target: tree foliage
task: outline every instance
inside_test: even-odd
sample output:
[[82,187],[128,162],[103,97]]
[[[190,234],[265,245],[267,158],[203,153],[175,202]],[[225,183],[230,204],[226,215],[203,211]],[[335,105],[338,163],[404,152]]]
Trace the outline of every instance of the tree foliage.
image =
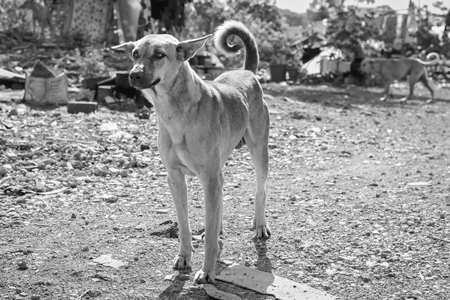
[[[230,19],[240,20],[253,32],[257,40],[260,53],[260,60],[264,62],[285,62],[290,52],[289,45],[290,41],[286,33],[288,25],[287,20],[275,4],[275,0],[199,0],[193,2],[196,12],[187,18],[188,22],[186,26],[189,37],[198,37],[199,35],[213,33],[214,29],[224,21]],[[326,44],[355,51],[361,48],[360,44],[370,40],[383,40],[379,29],[375,24],[372,16],[358,14],[356,5],[367,3],[375,3],[377,0],[312,0],[304,20],[287,14],[288,22],[295,26],[299,22],[306,27],[309,22],[327,20]],[[431,45],[435,48],[443,43],[437,36],[430,34],[431,25],[426,23],[417,31],[418,45]],[[432,5],[445,13],[447,7],[443,6],[445,2],[441,0]],[[211,51],[215,51],[214,47],[210,47]],[[224,59],[232,62],[229,58]]]
[[309,18],[313,21],[321,21],[325,19],[330,17],[330,14],[334,13],[334,12],[342,10],[344,7],[344,0],[315,0],[311,1],[310,6],[308,10],[308,14]]
[[[345,6],[345,0],[313,0],[308,11],[310,18],[314,21],[319,21],[327,19],[327,27],[326,38],[328,44],[339,48],[343,47],[353,47],[359,41],[365,41],[369,39],[376,38],[379,34],[378,29],[371,21],[369,16],[359,16],[356,12],[356,6]],[[359,3],[373,3],[375,0],[355,0]]]
[[339,48],[343,46],[350,46],[358,42],[366,41],[370,39],[379,38],[379,30],[375,24],[371,21],[369,16],[359,16],[353,6],[348,8],[337,11],[336,14],[329,19],[327,30],[327,42],[330,44]]
[[308,27],[308,26],[310,22],[305,11],[305,13],[300,13],[294,12],[288,9],[280,9],[282,8],[278,9],[285,19],[286,23],[290,26],[294,26],[296,27],[300,26],[304,28]]
[[[416,35],[417,39],[417,48],[422,52],[428,53],[431,52],[436,52],[441,54],[448,58],[450,57],[450,40],[448,36],[448,33],[445,29],[442,37],[432,31],[432,27],[435,25],[443,25],[447,29],[446,24],[436,24],[434,18],[430,17],[427,7],[423,7],[418,11],[422,12],[419,15],[420,20],[419,24],[420,24]],[[442,1],[436,1],[433,5],[435,8],[440,9],[442,14],[447,14],[446,18],[450,19],[450,13],[447,8]],[[442,18],[443,23],[447,22],[445,18]]]
[[[276,5],[274,0],[260,0],[256,1],[248,0],[230,0],[224,1],[208,0],[194,1],[195,9],[195,13],[189,20],[188,28],[192,37],[202,34],[212,33],[216,27],[226,20],[231,19],[237,20],[242,22],[249,28],[256,38],[259,49],[260,60],[264,62],[271,62],[275,60],[283,60],[285,55],[289,53],[288,45],[289,41],[287,34],[287,24]],[[224,59],[229,62],[233,64],[232,59]],[[210,51],[215,51],[212,46]]]
[[25,18],[26,12],[22,9],[20,9],[19,4],[21,4],[16,1],[10,0],[0,0],[0,31],[10,31],[8,32],[17,31],[22,32],[26,31],[26,26],[27,24]]
[[[374,24],[373,19],[370,15],[358,15],[355,6],[349,5],[344,5],[346,0],[313,0],[308,10],[308,16],[313,21],[319,21],[327,19],[327,26],[326,38],[328,44],[341,48],[349,48],[354,50],[359,47],[359,43],[371,40],[377,40],[381,41],[386,40],[380,34],[379,28]],[[442,54],[450,55],[449,42],[446,34],[441,38],[431,32],[432,24],[428,18],[423,18],[421,15],[420,25],[416,34],[418,47],[411,47],[411,45],[404,45],[406,49],[410,50],[414,48],[415,51],[422,49],[428,52],[435,51]],[[444,5],[444,1],[438,0],[432,6],[438,9],[444,14],[449,13],[448,8]],[[376,3],[376,0],[354,0],[358,3]],[[428,10],[424,6],[421,10]],[[390,33],[395,35],[395,31]]]

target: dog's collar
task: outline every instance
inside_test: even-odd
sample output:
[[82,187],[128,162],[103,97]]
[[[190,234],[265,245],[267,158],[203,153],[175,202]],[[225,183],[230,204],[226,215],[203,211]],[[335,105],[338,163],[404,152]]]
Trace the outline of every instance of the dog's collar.
[[154,80],[151,84],[149,88],[152,88],[153,87],[161,81],[160,79],[155,79],[157,80]]

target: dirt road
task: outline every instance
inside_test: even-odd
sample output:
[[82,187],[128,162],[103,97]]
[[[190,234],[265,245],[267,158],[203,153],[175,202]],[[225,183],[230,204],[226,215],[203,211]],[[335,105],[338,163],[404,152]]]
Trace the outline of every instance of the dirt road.
[[[253,241],[249,230],[254,204],[255,183],[252,163],[245,147],[233,153],[225,168],[224,245],[219,268],[235,263],[263,270],[325,291],[342,299],[412,299],[441,300],[450,298],[450,89],[439,89],[436,103],[424,104],[427,94],[418,87],[416,94],[423,92],[423,97],[406,103],[377,101],[380,90],[366,90],[358,87],[298,86],[265,84],[265,91],[271,114],[269,197],[267,215],[273,235],[267,242]],[[94,115],[69,115],[64,107],[47,110],[39,110],[5,101],[0,106],[0,299],[208,299],[204,291],[192,283],[193,274],[200,266],[203,255],[203,241],[194,240],[193,272],[187,276],[173,277],[172,262],[178,247],[175,229],[170,225],[176,218],[156,144],[157,123],[153,112],[148,120],[137,119],[133,113],[103,108]],[[203,205],[201,188],[198,179],[189,178],[191,226],[196,234],[203,229]],[[275,299],[220,282],[217,287],[246,299]],[[109,263],[114,267],[95,262],[97,258],[110,253]]]

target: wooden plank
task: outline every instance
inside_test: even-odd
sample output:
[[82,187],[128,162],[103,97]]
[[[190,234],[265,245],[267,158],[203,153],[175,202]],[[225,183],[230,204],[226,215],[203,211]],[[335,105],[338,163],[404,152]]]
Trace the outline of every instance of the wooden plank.
[[222,271],[220,275],[215,278],[218,280],[233,284],[262,294],[273,295],[276,299],[283,300],[334,300],[338,298],[327,293],[308,286],[270,273],[264,272],[239,265],[235,265],[230,268]]

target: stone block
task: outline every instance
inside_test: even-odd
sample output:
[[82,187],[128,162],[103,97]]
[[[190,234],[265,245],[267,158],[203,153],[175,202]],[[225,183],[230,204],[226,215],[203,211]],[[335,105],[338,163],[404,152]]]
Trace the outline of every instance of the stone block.
[[68,113],[70,113],[74,114],[82,112],[87,114],[90,113],[96,112],[98,108],[98,104],[97,102],[77,101],[69,101],[67,105],[67,109]]

